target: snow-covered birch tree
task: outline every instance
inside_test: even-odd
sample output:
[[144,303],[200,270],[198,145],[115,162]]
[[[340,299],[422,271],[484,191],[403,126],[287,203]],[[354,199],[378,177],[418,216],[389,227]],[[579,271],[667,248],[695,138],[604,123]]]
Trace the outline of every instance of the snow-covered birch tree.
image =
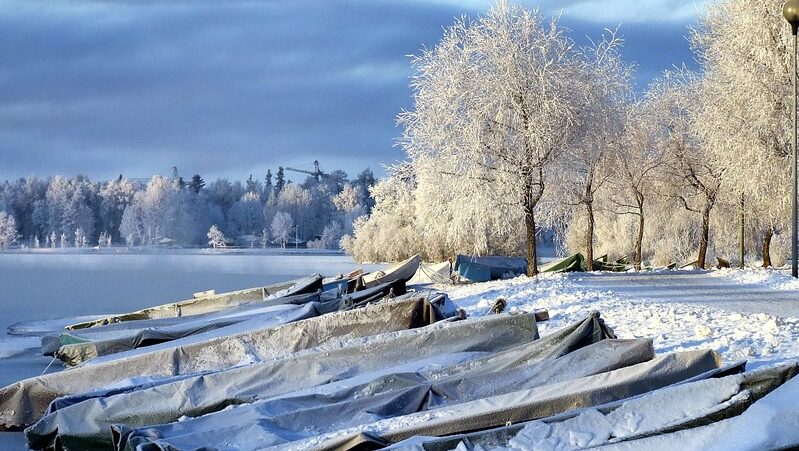
[[[536,207],[544,194],[546,169],[573,137],[579,101],[573,80],[582,67],[576,60],[573,44],[555,19],[547,20],[543,14],[501,0],[483,16],[473,21],[462,19],[446,30],[441,42],[433,49],[424,51],[411,61],[416,72],[412,79],[414,109],[400,113],[398,121],[404,129],[401,142],[412,161],[420,186],[428,180],[444,190],[456,193],[461,202],[437,203],[440,220],[446,223],[454,236],[498,228],[511,236],[519,221],[523,224],[529,275],[537,275],[536,230]],[[488,242],[475,241],[474,253],[480,253],[488,249]],[[503,216],[505,221],[496,221],[496,216]]]

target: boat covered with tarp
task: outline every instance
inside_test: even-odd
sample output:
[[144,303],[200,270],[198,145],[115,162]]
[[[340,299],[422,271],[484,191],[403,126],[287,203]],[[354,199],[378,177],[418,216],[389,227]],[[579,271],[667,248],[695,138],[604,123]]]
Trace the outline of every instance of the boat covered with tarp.
[[17,428],[29,425],[45,411],[50,402],[61,396],[81,393],[123,382],[128,379],[143,376],[162,378],[226,368],[283,356],[345,337],[355,338],[422,326],[442,319],[440,312],[425,299],[413,299],[404,301],[379,303],[362,308],[313,317],[297,321],[298,317],[305,317],[316,307],[314,303],[304,304],[291,311],[265,319],[252,320],[204,334],[199,334],[165,343],[96,358],[68,371],[47,374],[23,380],[0,389],[0,428]]
[[322,275],[315,274],[310,276],[290,281],[259,287],[217,294],[213,290],[198,293],[191,299],[151,307],[128,313],[109,316],[86,322],[69,325],[68,329],[81,329],[119,322],[148,319],[188,316],[217,311],[224,309],[254,302],[258,302],[262,305],[271,305],[270,301],[284,297],[293,295],[316,292],[322,289]]
[[[540,272],[560,273],[565,272],[582,272],[587,271],[587,259],[580,253],[576,253],[567,257],[547,263],[539,268]],[[631,268],[625,256],[615,261],[610,261],[606,254],[598,258],[593,260],[593,270],[598,271],[625,272]]]
[[475,256],[457,255],[454,262],[453,271],[461,278],[473,282],[483,282],[487,281],[513,277],[526,274],[527,270],[527,258],[519,257],[489,256]]

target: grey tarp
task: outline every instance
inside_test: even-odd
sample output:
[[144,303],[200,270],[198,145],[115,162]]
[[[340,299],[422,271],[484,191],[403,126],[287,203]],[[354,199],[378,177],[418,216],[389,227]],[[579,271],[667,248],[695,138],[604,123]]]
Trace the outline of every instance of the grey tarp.
[[547,418],[463,434],[444,437],[415,436],[388,448],[397,451],[447,451],[457,448],[464,451],[494,447],[543,450],[564,448],[565,437],[583,437],[582,447],[596,446],[605,442],[633,439],[693,427],[736,415],[754,401],[782,384],[786,378],[792,377],[797,371],[797,364],[763,369],[741,375],[744,364],[735,364],[717,370],[713,370],[681,383],[633,397],[593,407],[574,410]]
[[[153,351],[142,352],[150,347],[127,352],[133,354],[115,359],[77,367],[66,371],[27,379],[0,389],[0,429],[17,428],[32,424],[42,415],[50,402],[60,396],[86,392],[133,377],[147,375],[163,377],[228,367],[254,361],[265,360],[347,337],[360,337],[432,324],[442,318],[436,308],[424,300],[403,301],[379,303],[362,309],[334,313],[289,324],[249,331],[235,335],[212,338],[202,342],[160,349],[158,345],[150,348],[159,348]],[[103,360],[99,358],[89,363]]]
[[[137,335],[142,334],[141,340],[146,340],[146,331],[162,332],[176,338],[190,335],[203,328],[210,330],[238,323],[248,319],[250,315],[296,309],[295,305],[275,305],[266,307],[247,305],[219,311],[187,317],[177,317],[130,321],[71,331],[62,331],[49,333],[41,338],[41,348],[42,354],[51,356],[64,345],[97,341],[122,339],[129,338],[132,345],[136,340]],[[131,350],[134,345],[126,348]]]
[[190,299],[147,308],[132,312],[118,315],[114,315],[91,321],[70,325],[67,329],[81,329],[119,322],[147,319],[187,316],[215,311],[257,301],[265,305],[269,305],[272,299],[299,294],[312,293],[322,289],[322,275],[316,274],[307,277],[266,286],[210,295],[203,295]]
[[[252,304],[209,314],[177,318],[167,318],[126,322],[84,329],[79,332],[60,335],[59,340],[66,343],[57,349],[55,356],[68,365],[76,365],[95,357],[118,353],[138,348],[171,341],[205,332],[217,330],[216,334],[227,335],[227,327],[246,322],[252,325],[250,329],[261,327],[256,319],[266,320],[273,316],[285,314],[285,310],[292,310],[287,305],[297,306],[316,301],[315,309],[307,310],[308,314],[295,320],[308,318],[335,311],[350,309],[384,297],[395,287],[386,283],[372,288],[324,301],[327,296],[321,292],[283,297],[268,301],[276,305],[263,306],[263,303]],[[177,319],[183,320],[164,327],[153,325],[161,321],[173,321]],[[142,328],[130,327],[133,323],[144,323]],[[126,330],[115,330],[124,325]]]
[[[651,339],[635,340],[605,340],[553,359],[534,359],[509,368],[499,369],[486,358],[479,365],[461,364],[425,372],[389,374],[364,383],[343,388],[336,392],[315,393],[284,396],[274,399],[237,407],[201,417],[156,427],[136,430],[128,435],[126,445],[124,438],[117,443],[117,447],[133,450],[139,445],[154,441],[143,449],[167,449],[167,445],[179,449],[191,449],[208,444],[221,443],[229,437],[247,437],[247,448],[258,449],[385,419],[448,406],[529,388],[601,373],[651,360],[654,356]],[[536,343],[531,343],[528,348],[536,347]]]
[[275,448],[318,450],[342,449],[345,444],[351,447],[363,446],[368,443],[386,444],[398,442],[417,435],[441,436],[488,428],[550,416],[576,408],[600,405],[605,403],[638,395],[679,382],[719,367],[719,357],[714,351],[685,351],[658,357],[651,361],[612,371],[568,381],[556,383],[468,402],[426,412],[408,415],[386,422],[379,422],[360,427],[360,432],[328,434],[279,446]]
[[[650,450],[673,450],[678,443],[681,451],[730,450],[799,450],[799,404],[796,399],[799,395],[799,378],[793,377],[785,381],[785,370],[789,371],[791,376],[796,375],[796,362],[785,366],[757,372],[761,378],[751,396],[753,402],[744,403],[747,410],[734,412],[725,418],[691,424],[688,428],[615,443],[598,447],[603,450],[628,451],[645,449]],[[740,394],[744,394],[752,389],[751,385],[747,386],[746,379],[742,385],[747,389]],[[766,371],[771,371],[771,375],[761,373]]]
[[[81,449],[98,440],[110,443],[110,423],[121,423],[134,427],[173,421],[184,415],[193,416],[222,409],[228,405],[239,404],[350,378],[357,375],[430,357],[463,352],[499,352],[530,342],[538,337],[534,314],[502,315],[451,322],[440,322],[432,326],[328,344],[269,362],[229,369],[184,380],[102,398],[72,399],[78,403],[54,410],[27,432],[32,446],[41,447],[54,442],[56,434],[64,434],[58,441],[73,445],[73,449]],[[601,327],[596,316],[563,331],[560,343],[551,342],[544,349],[547,353],[558,353],[603,335],[594,329]],[[512,362],[516,355],[507,355],[504,361]]]

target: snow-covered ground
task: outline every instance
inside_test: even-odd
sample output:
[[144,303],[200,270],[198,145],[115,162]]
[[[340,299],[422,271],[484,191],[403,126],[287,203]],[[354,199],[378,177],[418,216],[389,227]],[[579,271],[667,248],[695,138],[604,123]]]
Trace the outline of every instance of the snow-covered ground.
[[549,311],[551,320],[540,325],[542,335],[580,319],[589,311],[598,310],[620,338],[652,337],[657,350],[663,352],[704,348],[716,349],[727,362],[747,360],[749,369],[799,358],[799,284],[785,272],[757,270],[725,270],[721,271],[669,271],[650,273],[600,273],[544,274],[535,279],[523,277],[509,280],[442,288],[447,290],[454,302],[471,314],[484,315],[498,297],[507,300],[509,309],[530,311],[543,308]]
[[[467,285],[437,285],[471,315],[484,315],[497,298],[504,297],[510,310],[548,309],[551,319],[539,325],[543,335],[580,319],[593,310],[598,310],[620,338],[653,337],[656,349],[661,352],[705,348],[717,349],[727,362],[747,360],[749,369],[799,358],[799,282],[790,278],[786,271],[742,270],[668,271],[636,273],[599,273],[545,274],[533,279],[522,277],[509,280]],[[0,298],[4,312],[0,319],[2,329],[16,322],[79,315],[126,311],[190,296],[193,292],[213,288],[220,291],[267,284],[316,272],[331,274],[348,271],[358,266],[350,258],[340,255],[260,255],[256,253],[214,253],[184,251],[176,254],[46,253],[22,253],[0,254]],[[39,374],[51,360],[36,355],[37,338],[0,335],[0,385]],[[0,449],[18,449],[24,442],[20,434],[0,433]]]

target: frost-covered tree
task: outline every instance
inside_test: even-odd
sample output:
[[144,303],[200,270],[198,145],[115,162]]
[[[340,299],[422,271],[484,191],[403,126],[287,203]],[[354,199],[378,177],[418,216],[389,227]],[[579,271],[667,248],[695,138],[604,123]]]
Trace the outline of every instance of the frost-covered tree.
[[448,202],[438,203],[438,215],[450,230],[449,237],[472,237],[473,253],[486,252],[490,245],[485,234],[512,236],[519,230],[516,224],[523,224],[529,276],[538,273],[536,245],[536,208],[544,194],[547,169],[574,137],[579,110],[583,106],[580,89],[574,84],[583,68],[570,40],[555,19],[548,20],[540,13],[501,1],[483,16],[473,21],[461,20],[446,30],[441,42],[433,49],[424,51],[412,61],[415,72],[412,81],[414,109],[400,114],[399,122],[404,129],[401,141],[413,164],[421,188],[428,183],[435,184],[443,195],[447,190],[453,193]]
[[725,167],[726,182],[731,198],[739,198],[742,192],[748,200],[745,204],[748,221],[758,229],[762,259],[765,267],[771,263],[770,247],[773,235],[789,229],[791,185],[783,182],[791,177],[791,99],[793,95],[791,86],[792,68],[790,55],[792,51],[790,28],[781,17],[783,0],[724,0],[705,10],[698,25],[691,34],[691,42],[699,57],[703,72],[702,97],[703,108],[697,118],[697,127],[717,164]]
[[275,214],[271,224],[271,232],[275,242],[279,243],[284,249],[287,243],[290,238],[294,222],[291,215],[289,213],[280,211]]
[[[633,235],[633,266],[638,270],[642,268],[643,257],[646,209],[657,194],[658,171],[662,168],[666,155],[666,148],[655,139],[656,131],[656,114],[651,103],[644,100],[629,104],[620,143],[616,146],[608,157],[611,174],[611,186],[608,193],[609,209],[613,214],[620,216],[631,216],[636,219]],[[616,221],[624,221],[619,216]]]
[[260,245],[261,243],[261,248],[264,249],[266,248],[269,241],[269,231],[265,228],[263,228],[259,237]]
[[120,236],[124,239],[128,246],[133,246],[138,242],[144,245],[144,230],[138,205],[129,205],[124,211],[120,227]]
[[[372,189],[372,194],[376,200],[374,209],[368,217],[362,216],[355,220],[353,227],[354,231],[352,236],[346,235],[340,240],[340,246],[358,261],[396,261],[406,258],[419,250],[420,240],[425,240],[426,236],[417,229],[418,220],[416,213],[415,181],[411,166],[406,164],[389,168],[387,177],[378,182]],[[426,258],[441,258],[442,254],[436,254],[435,250],[423,250]],[[433,240],[438,241],[435,236]]]
[[222,231],[216,225],[212,225],[207,233],[208,243],[213,249],[222,248],[226,247],[226,239]]
[[[99,191],[100,207],[100,221],[98,226],[111,238],[120,228],[125,208],[132,203],[136,191],[135,187],[131,182],[124,178],[119,178],[105,183]],[[122,237],[117,234],[117,237]]]
[[237,201],[232,206],[229,215],[229,229],[237,234],[233,236],[250,235],[256,235],[262,228],[263,215],[262,214],[263,206],[261,202],[259,191],[248,191]]
[[298,225],[298,232],[301,238],[305,238],[314,234],[313,232],[324,227],[324,223],[317,228],[312,225],[312,220],[318,218],[316,215],[318,211],[314,205],[314,198],[311,190],[302,187],[295,184],[288,184],[281,190],[277,200],[276,209],[287,213],[291,216],[294,224]]
[[57,237],[55,231],[51,231],[50,235],[49,236],[49,247],[52,248],[56,248],[57,244]]
[[7,249],[17,238],[17,227],[15,218],[4,211],[0,210],[0,251]]
[[[573,208],[567,214],[572,217],[581,216],[585,219],[585,227],[581,232],[588,271],[593,270],[595,229],[598,194],[611,175],[610,157],[614,149],[620,146],[625,116],[624,112],[631,93],[632,68],[624,62],[619,52],[622,41],[612,32],[608,32],[601,40],[580,50],[580,58],[583,68],[577,75],[574,83],[582,93],[583,97],[579,102],[583,105],[577,118],[577,135],[556,165],[552,177],[555,189],[563,194],[562,203]],[[575,230],[573,221],[569,221],[572,225],[569,230]]]
[[86,235],[84,231],[81,227],[78,227],[75,231],[74,235],[75,235],[74,247],[79,248],[85,247],[86,243],[87,243],[87,239]]
[[696,265],[701,268],[705,267],[709,242],[710,224],[710,216],[718,198],[722,185],[724,168],[716,163],[711,157],[707,144],[697,132],[695,121],[702,107],[699,96],[702,80],[697,74],[682,70],[677,72],[667,72],[664,77],[655,81],[647,94],[657,105],[661,113],[658,117],[658,137],[664,141],[668,154],[666,168],[667,174],[670,178],[667,195],[680,202],[685,209],[701,217]]

